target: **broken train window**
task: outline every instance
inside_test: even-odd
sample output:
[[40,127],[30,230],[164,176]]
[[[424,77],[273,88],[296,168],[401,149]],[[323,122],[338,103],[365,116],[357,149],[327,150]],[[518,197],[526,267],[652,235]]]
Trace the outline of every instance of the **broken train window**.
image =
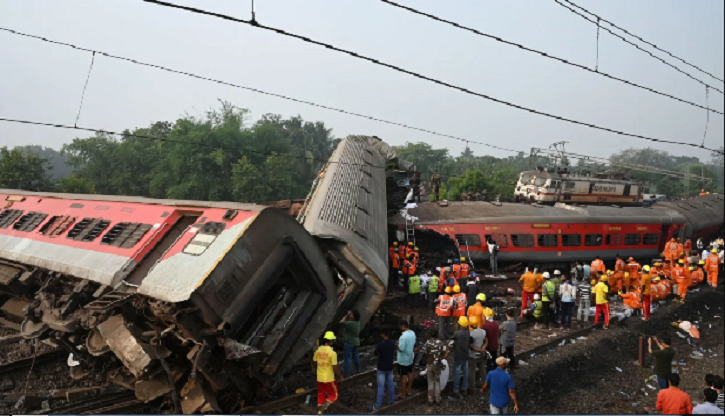
[[194,255],[200,255],[210,246],[217,237],[225,228],[227,224],[220,222],[208,222],[203,224],[196,234],[183,250],[183,253]]

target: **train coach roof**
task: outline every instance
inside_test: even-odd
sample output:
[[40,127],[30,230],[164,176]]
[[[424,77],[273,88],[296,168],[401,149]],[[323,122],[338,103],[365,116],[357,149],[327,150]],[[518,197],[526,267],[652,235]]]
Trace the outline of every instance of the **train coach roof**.
[[73,200],[119,202],[149,204],[178,207],[201,208],[210,208],[229,209],[251,211],[260,211],[268,207],[262,205],[234,202],[212,201],[186,200],[158,199],[135,196],[123,196],[87,194],[54,193],[46,192],[34,192],[0,188],[0,195],[16,196],[33,196],[43,198],[49,198]]
[[[424,224],[471,223],[499,223],[544,222],[548,221],[582,223],[606,223],[610,222],[627,223],[685,223],[685,218],[673,209],[665,207],[644,208],[640,207],[586,206],[576,206],[561,204],[554,206],[543,206],[539,207],[525,204],[513,203],[504,203],[497,205],[488,202],[468,201],[448,202],[448,206],[440,206],[436,203],[425,203],[419,204],[418,208],[410,209],[407,214],[418,218],[417,223]],[[404,222],[403,217],[397,216],[390,219],[391,224]]]

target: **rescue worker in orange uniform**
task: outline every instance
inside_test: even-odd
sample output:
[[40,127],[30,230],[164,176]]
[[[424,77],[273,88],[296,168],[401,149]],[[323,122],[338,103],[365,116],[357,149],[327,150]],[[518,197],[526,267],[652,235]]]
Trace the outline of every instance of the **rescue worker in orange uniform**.
[[651,267],[646,264],[643,268],[643,273],[641,277],[639,288],[639,292],[641,295],[643,318],[645,321],[649,320],[651,309],[652,280],[651,273]]
[[412,255],[414,252],[414,246],[413,242],[408,242],[407,245],[405,253],[407,255]]
[[677,287],[677,294],[679,298],[677,301],[684,304],[683,293],[686,294],[687,290],[687,286],[685,280],[685,274],[684,261],[680,260],[676,266],[672,270],[672,280],[676,281]]
[[415,273],[416,268],[414,264],[412,263],[410,255],[406,255],[406,257],[404,261],[403,260],[402,269],[403,276],[406,280],[409,277],[413,276]]
[[466,316],[467,308],[467,298],[465,293],[461,293],[460,287],[461,286],[457,285],[453,287],[454,296],[453,294],[453,310],[454,332],[460,329],[457,321],[460,316]]
[[391,281],[400,269],[400,263],[398,255],[398,242],[393,242],[393,245],[389,249],[389,257],[391,270],[390,271],[390,277]]
[[616,254],[615,272],[610,283],[614,291],[618,292],[622,291],[622,288],[624,284],[624,277],[626,270],[626,264],[619,254]]
[[684,246],[682,243],[680,238],[677,238],[677,253],[678,259],[682,257],[684,254]]
[[459,260],[460,259],[454,259],[454,263],[451,269],[451,274],[449,279],[451,279],[455,282],[451,286],[459,285],[459,281],[461,270],[461,266]]
[[485,294],[479,293],[476,298],[476,303],[468,307],[467,315],[469,319],[469,322],[473,322],[471,320],[475,318],[477,323],[475,326],[480,329],[485,323],[485,320],[483,316],[484,310],[482,303],[486,298]]
[[407,251],[407,249],[404,243],[398,245],[398,254],[399,262],[402,268],[402,264],[406,257]]
[[439,339],[444,340],[448,339],[453,333],[451,330],[451,325],[453,310],[453,300],[450,294],[452,292],[452,288],[448,286],[443,294],[439,295],[437,302],[438,302],[435,312],[438,317],[439,325],[438,331],[439,335]]
[[411,261],[416,268],[418,268],[419,257],[418,248],[416,247],[415,246],[412,252],[409,252],[411,260]]
[[460,260],[459,284],[461,286],[466,286],[468,281],[469,273],[469,265],[467,262],[465,257],[461,257]]
[[[631,288],[635,288],[639,285],[640,273],[641,269],[641,265],[635,261],[633,257],[628,258],[627,270],[629,271]],[[626,288],[629,292],[630,288]]]
[[642,309],[644,314],[642,296],[641,292],[639,290],[624,294],[626,293],[619,292],[618,294],[623,300],[624,305],[629,308],[634,309],[632,310]]
[[662,288],[661,291],[661,295],[663,300],[665,300],[669,299],[672,294],[672,282],[670,278],[663,274],[661,276],[660,274]]
[[543,284],[543,277],[539,277],[527,268],[525,273],[520,277],[519,284],[522,289],[522,297],[521,316],[524,316],[530,304],[534,302],[534,296],[539,290]]
[[661,296],[661,280],[659,276],[657,275],[652,274],[653,278],[652,280],[651,291],[651,301],[653,302],[657,302],[662,299]]
[[720,264],[720,260],[718,256],[718,249],[712,249],[711,254],[705,261],[705,268],[707,273],[707,277],[708,283],[712,288],[717,288],[718,270]]
[[439,268],[438,287],[437,291],[440,293],[441,292],[447,287],[448,287],[447,275],[450,270],[450,267],[443,267],[443,266]]
[[606,268],[604,263],[600,258],[599,256],[596,256],[594,261],[592,261],[590,270],[595,271],[595,270],[601,274],[607,273],[606,272]]
[[678,245],[674,237],[666,244],[665,251],[666,257],[669,262],[671,267],[675,267],[674,266],[678,258]]
[[691,274],[692,279],[694,286],[703,282],[705,278],[705,274],[701,268],[704,264],[705,262],[700,260],[699,264],[694,264],[693,266],[693,270]]
[[684,254],[689,257],[692,250],[692,243],[691,239],[687,238],[683,246]]

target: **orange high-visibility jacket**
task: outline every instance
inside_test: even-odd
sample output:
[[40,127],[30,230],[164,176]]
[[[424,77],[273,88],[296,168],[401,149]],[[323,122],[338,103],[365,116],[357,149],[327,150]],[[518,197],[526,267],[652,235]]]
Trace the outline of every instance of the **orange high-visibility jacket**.
[[399,260],[397,251],[397,247],[393,246],[389,247],[389,257],[392,263],[392,267],[395,268],[399,268]]
[[591,264],[591,270],[595,270],[599,272],[601,274],[605,274],[606,272],[606,268],[603,261],[601,260],[595,259]]
[[467,304],[467,298],[465,293],[457,293],[453,295],[453,316],[455,317],[466,316]]
[[711,253],[711,254],[705,261],[705,266],[708,273],[713,273],[717,274],[718,272],[718,268],[720,261],[720,260],[717,254]]
[[413,276],[415,273],[416,268],[414,264],[408,260],[404,260],[403,263],[402,269],[403,275],[408,276]]
[[407,250],[405,246],[403,245],[399,245],[398,248],[398,256],[401,262],[405,260],[406,258]]
[[459,278],[467,278],[469,274],[469,265],[466,263],[462,263],[460,266],[460,273]]
[[443,294],[438,297],[438,305],[436,308],[436,314],[439,316],[448,317],[452,315],[453,300],[451,296],[447,294]]
[[632,262],[627,265],[630,276],[631,281],[636,283],[639,279],[639,273],[641,269],[641,265],[636,262]]
[[410,258],[413,264],[417,267],[418,262],[419,258],[419,254],[417,252],[413,251],[410,254]]
[[672,270],[672,278],[677,280],[679,285],[679,281],[684,278],[685,274],[685,270],[684,267],[677,265]]
[[684,244],[684,250],[688,252],[692,250],[692,243],[691,239],[687,239]]
[[692,271],[691,275],[693,283],[696,284],[700,283],[704,281],[704,274],[701,268],[696,270]]
[[678,244],[675,242],[668,242],[666,246],[666,254],[668,259],[677,258],[678,254]]
[[641,297],[639,292],[631,292],[629,293],[619,295],[623,300],[625,305],[633,309],[642,309],[642,302]]
[[452,266],[451,273],[451,277],[456,280],[456,283],[460,277],[461,267],[461,265],[459,264],[455,264]]
[[682,254],[684,253],[684,248],[683,244],[678,243],[677,246],[677,253],[678,257]]

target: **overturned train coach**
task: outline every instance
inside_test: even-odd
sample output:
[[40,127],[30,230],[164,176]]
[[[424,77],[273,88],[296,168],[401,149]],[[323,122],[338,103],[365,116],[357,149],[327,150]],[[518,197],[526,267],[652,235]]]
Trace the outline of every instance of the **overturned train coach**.
[[[613,260],[617,254],[646,261],[659,256],[668,240],[672,238],[693,239],[715,236],[722,232],[725,207],[723,195],[707,195],[690,200],[663,202],[650,207],[580,206],[558,203],[552,206],[512,203],[464,202],[424,203],[406,212],[414,218],[415,231],[434,231],[436,235],[444,235],[457,244],[460,252],[476,261],[486,260],[490,257],[486,241],[492,237],[500,247],[498,258],[501,262],[568,263],[578,259],[589,260],[598,255],[604,260]],[[407,221],[400,216],[390,218],[391,225],[403,235]]]
[[0,213],[0,310],[5,321],[18,328],[25,337],[66,349],[73,355],[71,375],[75,377],[101,373],[112,383],[134,390],[137,397],[144,401],[162,398],[175,413],[234,411],[251,397],[269,390],[310,349],[338,315],[358,307],[368,319],[384,297],[386,286],[385,242],[374,233],[385,228],[384,169],[372,168],[387,163],[378,139],[353,137],[343,140],[320,177],[304,211],[306,228],[278,208],[239,203],[161,200],[132,197],[41,193],[0,189],[0,198],[4,206]]

